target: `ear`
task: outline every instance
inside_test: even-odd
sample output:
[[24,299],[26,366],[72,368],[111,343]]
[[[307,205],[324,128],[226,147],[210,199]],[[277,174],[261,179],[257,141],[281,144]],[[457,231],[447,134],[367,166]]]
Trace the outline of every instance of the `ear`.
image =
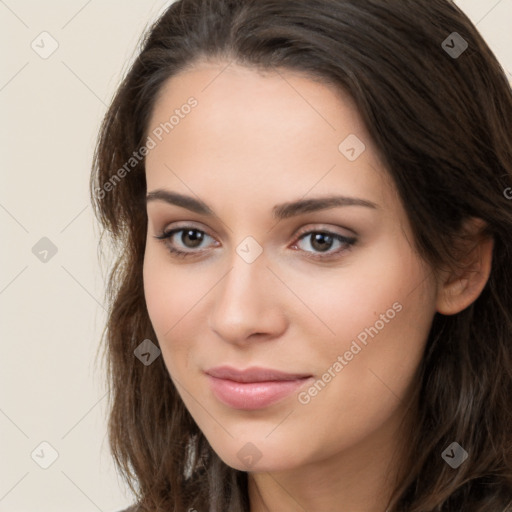
[[464,223],[463,232],[463,249],[461,253],[460,267],[452,271],[444,271],[439,274],[436,311],[445,315],[453,315],[463,310],[475,301],[481,293],[487,282],[491,271],[494,240],[492,236],[485,232],[486,223],[481,219],[472,217]]

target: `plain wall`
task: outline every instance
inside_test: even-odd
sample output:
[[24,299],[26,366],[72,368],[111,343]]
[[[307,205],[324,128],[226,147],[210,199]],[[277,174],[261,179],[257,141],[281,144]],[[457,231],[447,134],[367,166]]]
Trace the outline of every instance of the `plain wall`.
[[[117,511],[133,502],[114,468],[106,438],[107,399],[102,366],[95,358],[105,318],[103,306],[103,278],[97,256],[98,232],[89,202],[88,183],[92,153],[99,125],[108,103],[134,55],[142,30],[171,2],[153,1],[48,0],[44,2],[9,0],[0,2],[0,33],[2,52],[0,81],[2,176],[0,199],[0,219],[3,242],[0,283],[1,330],[0,391],[0,512],[72,512]],[[512,0],[458,0],[458,4],[468,13],[500,60],[512,81]],[[59,456],[46,470],[40,466],[51,462],[52,448]],[[59,46],[48,58],[40,57],[52,49],[53,39]]]

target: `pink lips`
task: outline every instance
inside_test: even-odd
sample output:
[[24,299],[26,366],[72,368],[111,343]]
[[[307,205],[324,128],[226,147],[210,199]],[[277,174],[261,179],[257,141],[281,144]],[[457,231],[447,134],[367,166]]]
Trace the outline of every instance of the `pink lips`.
[[226,405],[237,409],[252,410],[263,408],[277,402],[295,391],[313,376],[309,375],[285,373],[277,370],[256,367],[240,370],[226,366],[222,366],[209,369],[205,372],[208,376],[211,389],[217,398]]

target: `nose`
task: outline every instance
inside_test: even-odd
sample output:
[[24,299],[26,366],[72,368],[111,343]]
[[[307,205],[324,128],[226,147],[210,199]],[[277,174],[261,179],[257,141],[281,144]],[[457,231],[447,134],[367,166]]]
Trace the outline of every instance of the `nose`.
[[236,254],[232,261],[232,266],[225,276],[214,289],[211,298],[213,305],[209,318],[209,327],[221,338],[227,342],[241,346],[250,344],[257,339],[261,341],[273,339],[280,336],[286,329],[287,321],[281,301],[284,296],[283,286],[267,266],[268,262],[263,254],[250,264]]

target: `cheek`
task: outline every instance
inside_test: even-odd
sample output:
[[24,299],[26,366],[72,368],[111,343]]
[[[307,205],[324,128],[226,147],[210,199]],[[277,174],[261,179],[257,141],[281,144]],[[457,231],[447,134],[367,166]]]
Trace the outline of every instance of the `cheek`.
[[355,443],[358,437],[384,423],[404,401],[422,356],[435,309],[435,288],[428,269],[405,244],[388,247],[367,255],[358,270],[329,281],[329,286],[323,286],[324,296],[318,288],[310,292],[308,296],[335,335],[323,335],[319,343],[311,343],[308,348],[308,357],[317,363],[317,382],[298,398],[308,415],[325,418],[322,435],[329,437],[334,445],[350,438]]
[[[326,362],[349,350],[353,340],[357,340],[363,348],[370,346],[370,340],[388,340],[379,346],[383,355],[389,355],[406,347],[411,350],[421,345],[430,325],[435,309],[435,289],[430,269],[412,250],[405,239],[386,235],[367,248],[362,249],[347,259],[347,265],[337,268],[316,270],[314,276],[310,273],[293,273],[284,269],[281,274],[302,302],[290,300],[294,317],[290,320],[302,329],[300,339],[310,340],[306,353],[318,355],[318,361]],[[376,342],[373,352],[378,353]]]
[[208,300],[208,293],[212,291],[219,278],[218,273],[212,272],[212,268],[202,270],[200,265],[181,265],[171,261],[169,255],[160,247],[151,244],[146,247],[143,269],[144,291],[148,314],[160,345],[163,359],[170,374],[178,377],[190,368],[190,357],[198,343],[198,340],[204,339],[205,319],[203,310]]
[[172,366],[175,359],[170,357],[170,348],[174,351],[184,349],[184,344],[171,344],[170,340],[176,339],[181,340],[180,330],[187,317],[187,313],[191,308],[192,304],[199,299],[198,290],[193,287],[182,271],[177,270],[173,272],[165,252],[154,247],[147,246],[144,259],[143,274],[145,299],[149,317],[159,342],[164,360],[169,371],[173,370]]

